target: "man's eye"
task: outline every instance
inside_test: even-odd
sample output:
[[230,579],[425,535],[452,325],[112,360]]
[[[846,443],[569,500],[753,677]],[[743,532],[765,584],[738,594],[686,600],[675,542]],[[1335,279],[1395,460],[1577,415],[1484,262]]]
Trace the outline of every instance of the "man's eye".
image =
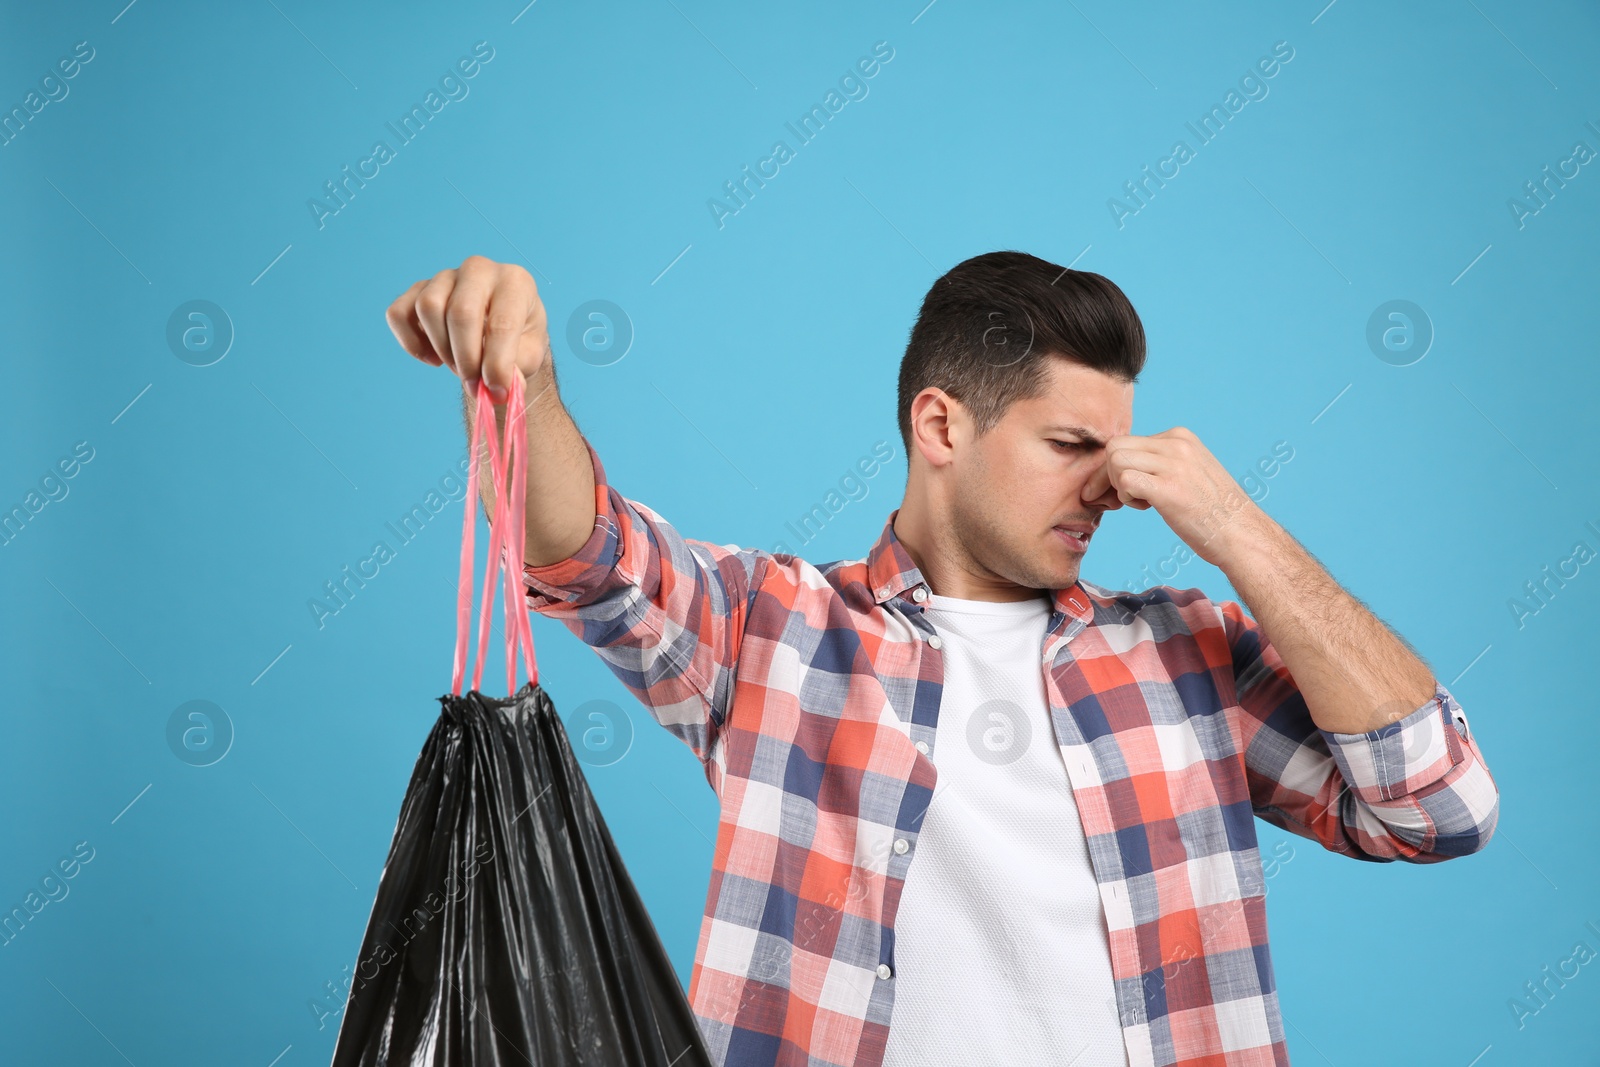
[[1069,442],[1053,440],[1051,444],[1062,446],[1067,449],[1072,450],[1080,450],[1084,447],[1082,442]]

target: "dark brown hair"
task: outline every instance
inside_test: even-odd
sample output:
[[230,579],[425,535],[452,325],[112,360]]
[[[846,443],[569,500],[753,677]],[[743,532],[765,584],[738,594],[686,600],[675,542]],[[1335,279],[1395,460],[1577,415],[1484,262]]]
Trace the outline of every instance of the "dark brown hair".
[[967,408],[980,435],[993,428],[1014,401],[1035,398],[1043,391],[1048,358],[1061,358],[1133,383],[1145,364],[1146,344],[1142,323],[1122,289],[1100,274],[1069,269],[1020,251],[996,251],[966,259],[935,281],[926,295],[901,362],[898,381],[898,424],[909,463],[911,401],[929,386],[940,388]]

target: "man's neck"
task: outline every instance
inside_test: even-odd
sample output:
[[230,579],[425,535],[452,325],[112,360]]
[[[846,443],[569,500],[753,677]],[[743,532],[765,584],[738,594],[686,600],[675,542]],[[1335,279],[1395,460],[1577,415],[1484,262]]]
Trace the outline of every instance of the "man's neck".
[[956,599],[1001,602],[1012,602],[1036,598],[1040,591],[1019,588],[1014,584],[979,574],[979,569],[954,534],[951,522],[934,518],[922,498],[908,490],[893,524],[895,535],[921,573],[932,593]]

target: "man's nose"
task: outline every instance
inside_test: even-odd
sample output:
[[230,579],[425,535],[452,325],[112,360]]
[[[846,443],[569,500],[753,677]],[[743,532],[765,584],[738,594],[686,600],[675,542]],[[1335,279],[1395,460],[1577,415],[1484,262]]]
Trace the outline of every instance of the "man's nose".
[[1081,491],[1082,498],[1086,506],[1108,510],[1115,510],[1125,506],[1115,488],[1111,485],[1108,470],[1108,462],[1103,459],[1099,466],[1090,474]]

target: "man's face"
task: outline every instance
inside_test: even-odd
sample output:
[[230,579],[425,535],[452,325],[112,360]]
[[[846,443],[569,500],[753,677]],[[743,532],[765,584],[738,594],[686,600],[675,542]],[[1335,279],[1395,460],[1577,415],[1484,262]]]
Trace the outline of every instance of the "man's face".
[[953,531],[973,562],[999,579],[1027,589],[1059,589],[1076,583],[1087,545],[1070,540],[1061,527],[1080,527],[1092,533],[1105,512],[1122,506],[1114,487],[1095,499],[1084,499],[1083,490],[1093,474],[1105,465],[1105,440],[1131,431],[1133,384],[1055,357],[1048,361],[1047,386],[1039,397],[1015,402],[991,431],[974,439],[968,432],[952,465],[957,487],[951,498]]

